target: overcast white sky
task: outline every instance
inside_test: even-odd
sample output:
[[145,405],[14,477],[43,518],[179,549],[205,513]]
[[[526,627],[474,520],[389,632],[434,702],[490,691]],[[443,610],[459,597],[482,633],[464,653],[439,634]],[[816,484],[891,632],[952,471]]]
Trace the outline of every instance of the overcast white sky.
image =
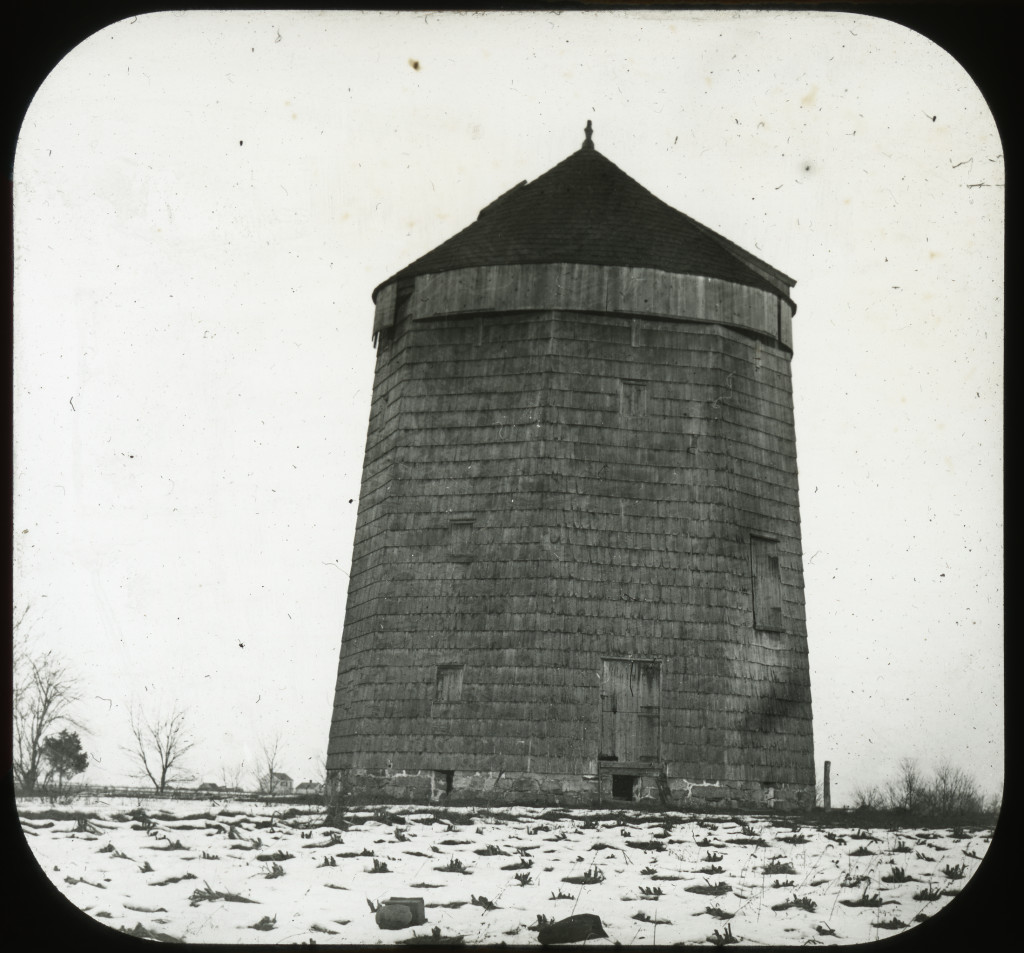
[[59,649],[83,678],[91,781],[128,781],[126,704],[187,701],[201,742],[191,761],[198,780],[218,780],[221,762],[252,761],[259,738],[282,733],[284,770],[300,781],[321,771],[333,698],[374,360],[371,342],[372,287],[473,220],[479,209],[520,180],[534,179],[577,148],[591,118],[596,148],[652,192],[796,278],[794,378],[816,761],[832,760],[834,801],[888,776],[901,756],[962,764],[991,792],[1002,784],[1002,147],[982,96],[960,65],[927,39],[889,22],[852,14],[640,12],[415,15],[407,13],[193,12],[147,15],[107,27],[71,51],[44,83],[26,116],[15,162],[15,604],[27,605],[36,644]]

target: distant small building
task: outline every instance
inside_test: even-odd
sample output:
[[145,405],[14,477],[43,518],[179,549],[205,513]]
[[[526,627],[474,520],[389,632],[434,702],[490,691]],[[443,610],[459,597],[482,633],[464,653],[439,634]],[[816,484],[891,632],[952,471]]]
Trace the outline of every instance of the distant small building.
[[270,776],[270,793],[275,794],[289,794],[293,792],[293,781],[288,774],[278,772],[272,772]]
[[324,784],[321,782],[306,781],[298,785],[295,789],[295,794],[306,795],[319,795],[323,793],[324,788]]
[[198,790],[203,791],[218,791],[222,789],[217,783],[209,782],[205,782],[198,785]]

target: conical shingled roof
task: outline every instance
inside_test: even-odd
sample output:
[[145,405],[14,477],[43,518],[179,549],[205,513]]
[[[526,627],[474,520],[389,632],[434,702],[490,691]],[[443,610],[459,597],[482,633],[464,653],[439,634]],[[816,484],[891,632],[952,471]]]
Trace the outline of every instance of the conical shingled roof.
[[794,280],[659,199],[594,149],[589,137],[581,148],[534,181],[520,183],[482,210],[475,222],[383,282],[374,291],[374,299],[381,288],[397,279],[470,267],[513,264],[566,263],[654,268],[672,273],[696,274],[759,288],[787,298]]

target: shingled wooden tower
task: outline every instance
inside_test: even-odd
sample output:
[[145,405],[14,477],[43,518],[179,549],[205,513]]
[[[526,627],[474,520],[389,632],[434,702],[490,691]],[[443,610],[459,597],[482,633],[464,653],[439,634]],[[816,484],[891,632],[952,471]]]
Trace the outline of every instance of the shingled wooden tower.
[[813,804],[814,771],[790,363],[793,280],[655,197],[594,149],[589,126],[582,148],[531,183],[520,183],[484,209],[473,224],[384,282],[374,291],[376,370],[328,759],[330,787],[348,797],[390,799],[436,798],[593,804],[647,799],[681,808],[698,800],[732,806]]

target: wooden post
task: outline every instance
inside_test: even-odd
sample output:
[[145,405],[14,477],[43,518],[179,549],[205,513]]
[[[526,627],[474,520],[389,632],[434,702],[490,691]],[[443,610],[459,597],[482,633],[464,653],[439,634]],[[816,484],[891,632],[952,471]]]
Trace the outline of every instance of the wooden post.
[[831,811],[830,774],[831,762],[827,760],[824,763],[823,792],[823,807],[825,811]]

